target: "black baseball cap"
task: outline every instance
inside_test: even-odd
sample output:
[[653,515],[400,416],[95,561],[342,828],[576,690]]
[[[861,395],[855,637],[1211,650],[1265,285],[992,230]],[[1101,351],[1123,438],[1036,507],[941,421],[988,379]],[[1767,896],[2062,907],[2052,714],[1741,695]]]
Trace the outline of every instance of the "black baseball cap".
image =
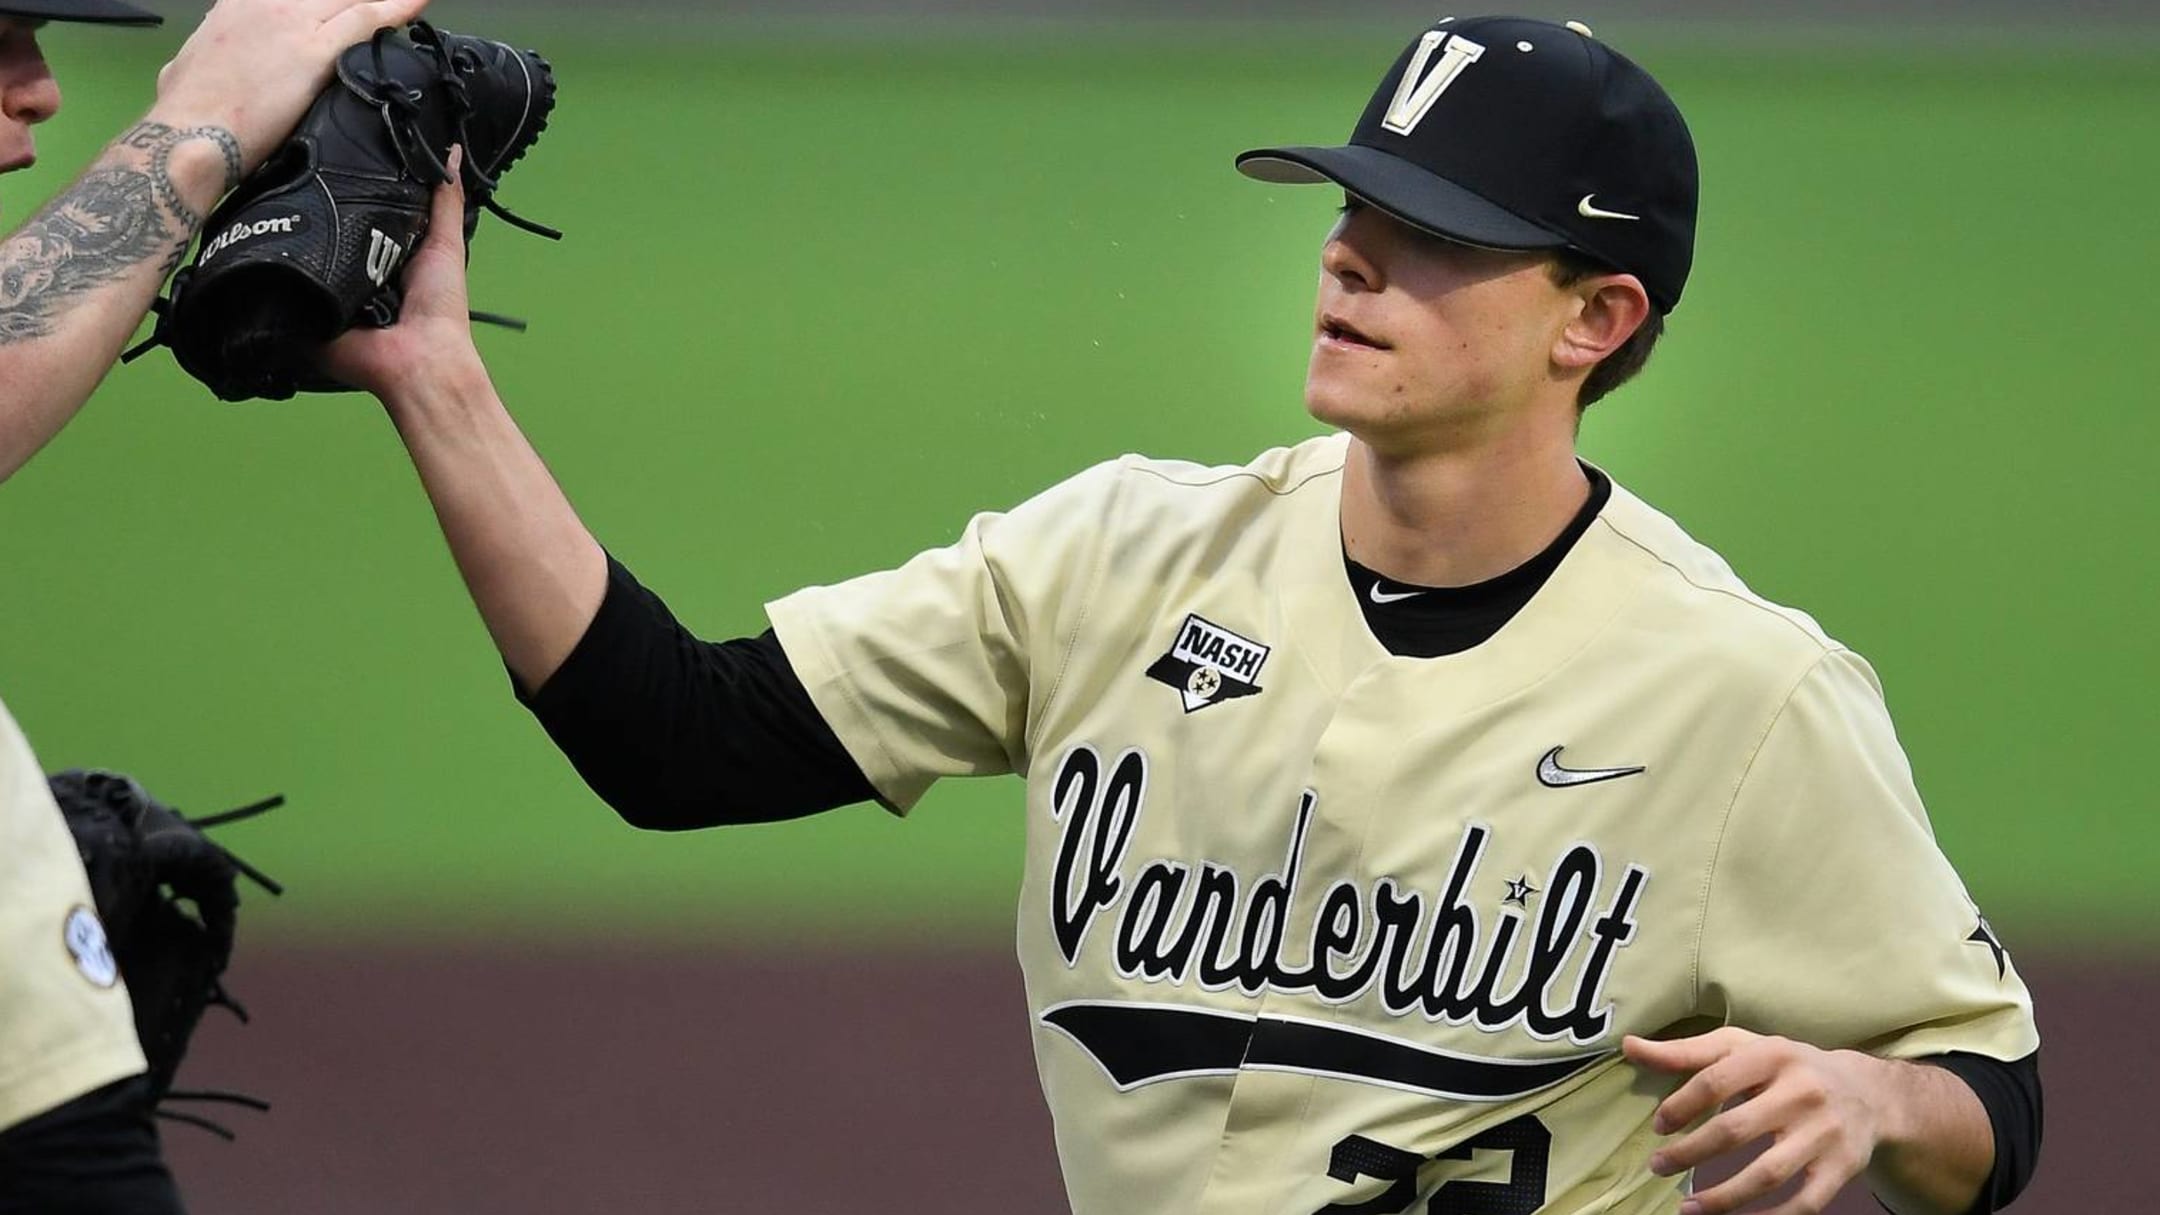
[[1691,268],[1698,196],[1698,169],[1692,138],[1674,102],[1645,70],[1599,41],[1582,24],[1493,16],[1441,20],[1414,40],[1383,79],[1344,147],[1270,147],[1242,153],[1235,164],[1248,177],[1279,184],[1330,181],[1408,224],[1463,243],[1502,250],[1569,249],[1641,279],[1656,308],[1668,313],[1677,305]]
[[11,16],[52,21],[142,26],[154,26],[162,23],[163,18],[155,13],[120,0],[4,0],[0,5],[0,16]]

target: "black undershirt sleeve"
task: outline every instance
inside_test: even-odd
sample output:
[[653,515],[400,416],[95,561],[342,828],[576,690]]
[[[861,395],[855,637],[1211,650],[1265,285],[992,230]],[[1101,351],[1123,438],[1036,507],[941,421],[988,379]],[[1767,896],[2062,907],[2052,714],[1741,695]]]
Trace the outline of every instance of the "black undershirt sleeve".
[[163,1162],[143,1076],[136,1076],[95,1090],[0,1132],[0,1215],[185,1215],[175,1183]]
[[2043,1103],[2037,1051],[2011,1063],[1972,1053],[1956,1052],[1916,1060],[1952,1072],[1972,1089],[1989,1115],[1995,1147],[1993,1169],[1968,1215],[1988,1215],[2007,1208],[2028,1184],[2035,1169],[2043,1135]]
[[607,593],[589,629],[559,670],[536,692],[517,689],[522,701],[592,789],[631,824],[647,829],[676,830],[790,819],[876,798],[874,790],[815,706],[770,629],[757,638],[708,643],[687,632],[661,600],[610,557]]

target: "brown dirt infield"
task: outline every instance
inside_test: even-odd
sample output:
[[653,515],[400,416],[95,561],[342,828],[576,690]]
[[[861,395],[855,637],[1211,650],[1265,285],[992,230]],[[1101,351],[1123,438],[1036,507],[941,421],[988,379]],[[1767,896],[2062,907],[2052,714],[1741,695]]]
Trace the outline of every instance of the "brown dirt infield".
[[[196,1215],[449,1215],[738,1212],[843,1213],[1057,1212],[1065,1209],[1032,1062],[1015,964],[996,955],[773,956],[710,951],[645,954],[471,948],[404,953],[349,948],[245,952],[232,983],[256,1015],[252,1027],[208,1023],[182,1082],[262,1094],[278,1107],[267,1116],[236,1113],[237,1144],[171,1125],[166,1146]],[[2145,1212],[2156,1208],[2139,1149],[2155,1140],[2146,1098],[2160,1076],[2145,1025],[2160,1002],[2160,964],[2020,959],[2041,1003],[2050,1134],[2039,1180],[2016,1209],[2022,1215]],[[1837,1215],[1878,1211],[1864,1195],[1847,1195]]]

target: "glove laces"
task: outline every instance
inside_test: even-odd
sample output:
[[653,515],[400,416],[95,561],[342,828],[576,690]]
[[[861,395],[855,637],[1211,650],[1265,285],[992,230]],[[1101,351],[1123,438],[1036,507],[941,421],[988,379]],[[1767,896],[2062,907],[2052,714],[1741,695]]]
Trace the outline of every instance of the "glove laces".
[[[167,1109],[166,1102],[209,1102],[237,1106],[266,1113],[272,1108],[269,1102],[257,1097],[227,1090],[207,1089],[167,1089],[152,1112],[158,1118],[195,1127],[232,1143],[238,1137],[234,1131],[209,1117],[183,1109]],[[181,816],[183,821],[197,829],[219,826],[252,818],[284,805],[286,799],[280,793],[231,810],[194,817]],[[221,978],[214,980],[205,1006],[224,1008],[244,1025],[252,1020],[246,1008],[228,991]],[[285,892],[282,885],[220,846],[220,851],[242,872],[274,896]]]
[[[499,183],[472,157],[468,122],[474,110],[455,58],[434,26],[418,20],[412,24],[412,44],[429,52],[437,60],[437,82],[449,96],[458,144],[468,149],[462,168],[467,187],[480,206],[515,227],[551,240],[562,240],[563,232],[521,217],[495,201],[494,195]],[[394,26],[378,30],[369,43],[375,75],[372,99],[380,108],[393,145],[410,174],[433,185],[448,184],[451,175],[447,163],[415,132],[425,94],[397,87],[390,77],[384,57],[384,43],[398,32]]]

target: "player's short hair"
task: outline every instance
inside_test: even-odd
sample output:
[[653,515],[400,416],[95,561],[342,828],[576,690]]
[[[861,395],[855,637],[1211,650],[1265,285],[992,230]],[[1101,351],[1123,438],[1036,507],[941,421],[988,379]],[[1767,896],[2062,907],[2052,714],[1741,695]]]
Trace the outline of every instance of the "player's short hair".
[[[1644,322],[1630,338],[1593,368],[1580,388],[1577,409],[1582,411],[1636,376],[1646,364],[1665,328],[1665,314],[1653,305]],[[1613,268],[1570,249],[1554,251],[1549,267],[1554,282],[1563,289],[1597,276],[1616,273]]]

